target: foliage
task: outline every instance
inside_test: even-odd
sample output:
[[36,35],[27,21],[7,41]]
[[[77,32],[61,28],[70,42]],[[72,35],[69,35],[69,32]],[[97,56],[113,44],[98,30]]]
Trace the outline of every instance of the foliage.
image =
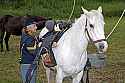
[[[64,19],[68,19],[70,14],[72,10],[73,2],[75,0],[2,0],[0,3],[0,11],[1,11],[0,15],[10,14],[13,15],[26,15],[27,13],[33,15],[39,15],[49,17],[61,19],[63,18]],[[82,6],[87,9],[89,10],[92,9],[97,9],[99,5],[103,7],[103,11],[105,16],[119,16],[123,10],[124,8],[125,10],[125,1],[123,0],[76,0],[76,4],[74,14],[73,13],[73,18],[78,17],[80,14],[81,6]]]

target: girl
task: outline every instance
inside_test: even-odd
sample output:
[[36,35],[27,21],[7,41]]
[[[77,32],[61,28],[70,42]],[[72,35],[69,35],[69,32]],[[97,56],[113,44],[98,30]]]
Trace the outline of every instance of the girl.
[[[21,58],[20,65],[21,63],[20,67],[21,75],[22,83],[27,83],[26,80],[26,75],[29,70],[30,67],[34,60],[36,56],[35,50],[37,45],[36,46],[36,42],[35,39],[33,35],[36,31],[37,27],[33,20],[27,20],[25,23],[25,25],[22,31],[21,40],[20,44]],[[34,72],[35,73],[33,73],[31,78],[30,83],[36,83],[36,68]]]

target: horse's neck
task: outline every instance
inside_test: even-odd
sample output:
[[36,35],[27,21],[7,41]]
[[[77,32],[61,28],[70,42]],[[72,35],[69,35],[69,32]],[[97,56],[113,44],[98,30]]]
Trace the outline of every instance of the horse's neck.
[[80,17],[76,22],[76,23],[73,24],[73,27],[72,27],[65,33],[64,34],[60,40],[59,39],[59,43],[62,47],[64,45],[65,48],[69,48],[73,51],[72,52],[74,51],[74,53],[76,49],[77,50],[81,51],[86,50],[88,43],[88,41],[86,37],[85,28],[86,21],[84,17]]

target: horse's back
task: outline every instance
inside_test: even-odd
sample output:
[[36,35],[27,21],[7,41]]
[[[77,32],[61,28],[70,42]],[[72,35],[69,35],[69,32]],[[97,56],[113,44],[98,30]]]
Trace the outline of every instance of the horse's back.
[[8,19],[8,21],[5,25],[6,32],[11,33],[13,35],[20,35],[21,33],[21,31],[23,27],[22,18],[24,17],[20,16],[15,16],[12,18]]

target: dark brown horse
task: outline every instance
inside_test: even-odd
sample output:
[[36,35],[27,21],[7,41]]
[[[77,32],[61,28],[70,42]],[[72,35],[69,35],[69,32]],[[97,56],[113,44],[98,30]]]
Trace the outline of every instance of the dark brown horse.
[[[37,24],[38,29],[42,29],[45,25],[45,23],[47,19],[47,18],[40,16],[18,16],[4,15],[6,16],[1,16],[0,19],[0,38],[1,52],[3,51],[3,40],[5,40],[6,48],[8,52],[9,50],[8,42],[11,35],[13,35],[20,36],[21,34],[22,29],[26,20],[29,19],[34,19]],[[5,34],[6,31],[6,36]]]

